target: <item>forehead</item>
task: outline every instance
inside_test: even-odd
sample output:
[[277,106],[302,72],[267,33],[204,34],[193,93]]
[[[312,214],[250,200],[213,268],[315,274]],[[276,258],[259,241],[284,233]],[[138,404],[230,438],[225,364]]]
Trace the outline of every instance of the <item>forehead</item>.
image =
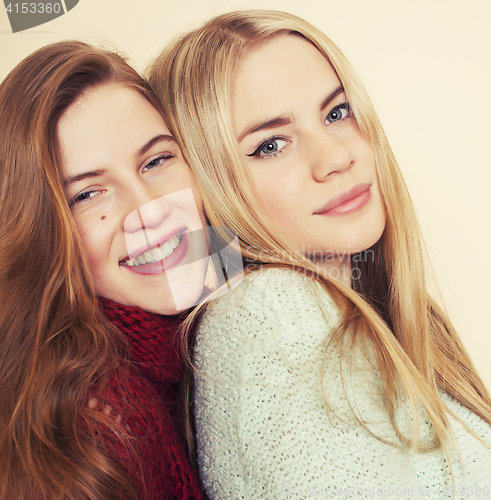
[[85,168],[90,165],[114,164],[120,159],[138,151],[148,140],[157,135],[169,133],[161,115],[140,92],[130,87],[114,84],[108,84],[88,91],[65,111],[59,121],[57,131],[58,141],[62,159],[63,167],[72,169]]
[[340,85],[336,74],[329,63],[315,46],[299,35],[281,35],[253,49],[245,54],[238,65],[233,84],[232,97],[235,118],[238,118],[238,114],[247,113],[275,114],[288,112],[289,104],[293,107],[316,101],[320,95],[327,95],[330,89]]
[[60,118],[58,125],[59,134],[69,128],[71,123],[81,127],[79,132],[90,137],[93,131],[104,131],[107,122],[112,122],[111,130],[123,130],[130,127],[134,128],[139,124],[148,120],[160,124],[163,120],[160,114],[140,92],[131,87],[118,84],[106,84],[88,90],[69,107]]

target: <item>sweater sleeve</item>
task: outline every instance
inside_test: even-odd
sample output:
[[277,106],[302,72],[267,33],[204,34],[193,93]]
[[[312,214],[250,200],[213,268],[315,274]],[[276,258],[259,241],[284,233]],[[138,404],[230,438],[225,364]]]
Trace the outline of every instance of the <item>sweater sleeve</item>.
[[[209,497],[215,499],[277,499],[292,496],[357,496],[361,490],[383,486],[414,487],[414,472],[408,460],[393,447],[384,445],[357,425],[338,424],[328,414],[321,388],[321,376],[327,340],[340,321],[339,312],[329,296],[323,292],[320,303],[314,299],[305,279],[289,270],[271,269],[257,273],[213,305],[205,317],[198,336],[196,350],[197,370],[195,391],[195,405],[200,473]],[[340,392],[331,391],[330,398],[344,398],[340,383],[336,385]],[[390,494],[382,491],[374,494],[380,498]]]

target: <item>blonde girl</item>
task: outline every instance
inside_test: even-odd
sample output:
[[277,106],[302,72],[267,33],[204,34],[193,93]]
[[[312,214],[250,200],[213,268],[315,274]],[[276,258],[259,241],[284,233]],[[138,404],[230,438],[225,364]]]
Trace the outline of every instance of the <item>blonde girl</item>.
[[197,339],[195,405],[198,457],[202,479],[210,498],[275,499],[290,496],[409,496],[460,497],[491,494],[491,456],[487,442],[491,442],[491,398],[447,316],[426,291],[423,244],[411,201],[399,169],[368,96],[343,54],[322,32],[295,16],[274,11],[247,11],[221,15],[166,47],[150,68],[150,82],[164,101],[172,132],[185,145],[184,154],[197,177],[210,223],[230,227],[238,234],[249,273],[242,284],[207,308]]

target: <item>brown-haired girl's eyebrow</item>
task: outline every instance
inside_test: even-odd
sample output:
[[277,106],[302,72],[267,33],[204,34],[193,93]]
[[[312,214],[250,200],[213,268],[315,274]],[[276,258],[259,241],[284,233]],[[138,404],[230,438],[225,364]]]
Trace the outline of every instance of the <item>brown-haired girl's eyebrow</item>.
[[[107,172],[104,168],[96,170],[85,172],[69,177],[62,182],[65,188],[72,184],[76,183],[89,178],[93,178],[101,176]],[[168,142],[177,145],[177,141],[172,136],[164,134],[156,136],[149,141],[137,152],[136,156],[138,157],[142,156],[150,149],[156,144],[162,142]]]
[[175,139],[175,138],[170,135],[161,134],[153,138],[149,141],[138,151],[137,155],[138,157],[142,156],[150,149],[156,144],[162,142],[168,142],[173,144],[174,145],[178,145],[176,140]]
[[333,100],[339,95],[344,92],[344,88],[343,86],[339,86],[324,99],[321,104],[320,109],[322,111],[330,104],[332,100]]
[[74,183],[79,182],[88,178],[92,178],[101,176],[105,174],[107,170],[101,169],[103,170],[97,170],[85,172],[72,176],[69,177],[63,181],[63,184],[65,188]]

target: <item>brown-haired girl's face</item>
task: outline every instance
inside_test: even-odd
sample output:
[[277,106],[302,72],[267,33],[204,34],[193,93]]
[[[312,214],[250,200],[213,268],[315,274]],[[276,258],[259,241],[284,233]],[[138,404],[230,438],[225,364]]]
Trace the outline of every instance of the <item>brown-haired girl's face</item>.
[[248,52],[239,63],[233,84],[232,105],[235,132],[251,173],[256,193],[262,205],[305,256],[343,259],[350,254],[369,248],[380,238],[385,226],[386,216],[372,150],[351,114],[341,83],[329,63],[313,45],[299,36],[282,35]]
[[98,295],[129,305],[160,314],[172,314],[193,305],[201,295],[207,267],[206,242],[196,235],[203,234],[203,216],[202,203],[195,180],[177,144],[171,135],[158,111],[136,89],[114,84],[91,89],[69,108],[62,116],[57,127],[66,195],[82,240]]

